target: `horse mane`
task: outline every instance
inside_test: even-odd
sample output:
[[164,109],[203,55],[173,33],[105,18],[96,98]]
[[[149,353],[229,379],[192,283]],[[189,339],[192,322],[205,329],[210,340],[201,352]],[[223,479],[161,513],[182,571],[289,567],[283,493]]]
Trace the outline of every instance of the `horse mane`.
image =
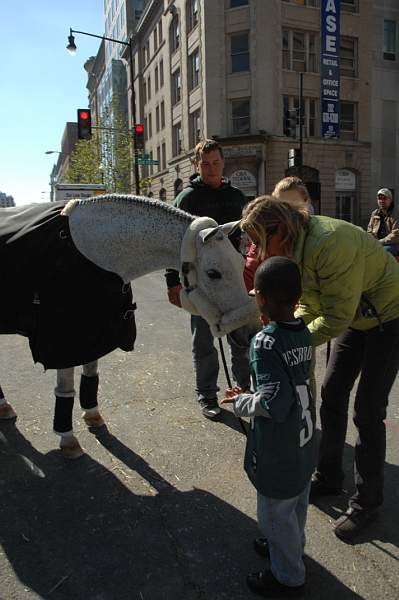
[[155,208],[157,211],[166,212],[182,220],[189,222],[194,220],[196,217],[162,201],[150,198],[127,194],[107,194],[83,199],[72,199],[67,203],[62,212],[63,215],[69,215],[77,205],[90,205],[110,203],[131,205],[135,204],[142,207]]

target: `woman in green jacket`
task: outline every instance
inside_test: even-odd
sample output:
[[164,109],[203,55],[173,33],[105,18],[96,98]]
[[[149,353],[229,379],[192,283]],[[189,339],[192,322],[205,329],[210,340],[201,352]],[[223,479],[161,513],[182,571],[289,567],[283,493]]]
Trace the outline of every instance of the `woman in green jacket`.
[[324,216],[310,216],[298,197],[298,203],[281,195],[278,199],[273,197],[258,197],[244,208],[241,226],[258,247],[259,258],[263,260],[275,254],[294,258],[301,270],[303,291],[296,316],[301,316],[308,325],[315,347],[336,337],[321,391],[322,402],[320,411],[322,435],[319,451],[319,462],[312,486],[312,497],[340,493],[344,477],[342,462],[347,426],[349,396],[356,379],[360,375],[355,399],[354,420],[358,435],[355,451],[355,474],[356,492],[350,499],[348,511],[338,520],[334,530],[339,539],[350,540],[377,516],[377,509],[383,502],[383,476],[386,445],[385,420],[388,397],[399,368],[399,264],[375,239],[360,228],[349,223]]

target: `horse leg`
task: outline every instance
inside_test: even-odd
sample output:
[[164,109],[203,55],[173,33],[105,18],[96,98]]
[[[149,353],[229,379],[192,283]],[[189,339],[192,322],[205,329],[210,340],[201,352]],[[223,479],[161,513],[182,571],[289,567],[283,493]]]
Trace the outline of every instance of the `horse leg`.
[[105,423],[98,409],[98,405],[97,396],[99,380],[98,369],[98,362],[97,360],[83,365],[83,372],[81,376],[79,397],[81,407],[83,410],[83,418],[88,427],[96,428],[102,427]]
[[12,407],[6,400],[2,389],[0,385],[0,420],[12,419],[17,417],[16,413]]
[[73,459],[82,456],[84,452],[73,432],[72,418],[75,392],[74,385],[74,368],[57,369],[57,382],[55,390],[56,402],[55,407],[53,427],[55,433],[60,436],[60,448],[64,457]]

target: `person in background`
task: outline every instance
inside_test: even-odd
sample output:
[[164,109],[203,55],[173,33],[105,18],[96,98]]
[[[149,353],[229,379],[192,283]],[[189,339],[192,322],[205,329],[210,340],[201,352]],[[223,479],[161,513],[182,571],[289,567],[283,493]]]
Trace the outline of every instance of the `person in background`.
[[[240,190],[230,184],[229,180],[223,177],[224,161],[222,147],[214,140],[207,139],[197,144],[195,151],[194,162],[197,172],[191,176],[189,184],[175,199],[175,206],[196,216],[213,218],[218,224],[223,224],[241,219],[242,210],[248,200]],[[191,315],[191,322],[193,363],[195,372],[197,398],[204,416],[211,419],[219,418],[221,411],[217,401],[219,364],[218,353],[208,323],[199,316]],[[239,386],[245,389],[249,389],[249,375],[248,348],[237,346],[229,336],[227,338],[230,346],[233,377]],[[177,270],[167,269],[166,276],[169,302],[181,308],[180,298],[181,284]],[[230,238],[234,246],[239,249],[241,238],[239,227]]]
[[[314,215],[314,211],[310,196],[306,187],[302,180],[297,177],[285,177],[276,184],[272,195],[279,198],[283,193],[285,200],[294,202],[295,203],[304,201],[303,202],[309,213]],[[244,279],[247,290],[250,292],[253,288],[254,277],[256,270],[260,263],[258,259],[258,250],[255,244],[250,244],[245,258]]]
[[374,236],[384,247],[384,249],[395,256],[399,256],[399,217],[395,209],[394,202],[391,191],[387,188],[382,188],[377,193],[377,200],[378,208],[374,210],[371,214],[370,220],[367,228],[367,232]]
[[311,332],[313,347],[336,338],[321,389],[321,436],[318,465],[311,488],[311,501],[315,502],[317,497],[338,495],[341,491],[344,475],[342,466],[346,435],[350,392],[359,376],[354,407],[354,421],[358,434],[355,450],[355,492],[350,499],[348,509],[336,522],[334,532],[340,539],[350,542],[378,516],[383,500],[386,436],[385,421],[389,395],[399,369],[399,265],[372,236],[353,224],[325,216],[310,215],[304,206],[282,197],[260,197],[248,204],[244,210],[241,226],[258,246],[259,259],[279,255],[293,258],[301,271],[303,290],[296,316],[303,317]]
[[305,528],[311,479],[316,463],[316,455],[314,439],[315,421],[315,408],[309,389],[309,373],[312,355],[311,335],[303,320],[295,318],[294,311],[301,295],[301,275],[295,262],[283,257],[273,257],[264,262],[258,269],[255,276],[255,298],[261,314],[261,321],[267,325],[251,339],[250,362],[253,393],[244,393],[238,388],[228,389],[223,404],[232,402],[235,416],[252,418],[247,440],[245,459],[245,469],[249,478],[257,490],[257,510],[259,526],[265,537],[257,538],[254,543],[255,552],[270,560],[270,570],[250,574],[246,580],[251,590],[265,597],[291,597],[303,594],[305,579],[305,568],[303,560],[305,541]]

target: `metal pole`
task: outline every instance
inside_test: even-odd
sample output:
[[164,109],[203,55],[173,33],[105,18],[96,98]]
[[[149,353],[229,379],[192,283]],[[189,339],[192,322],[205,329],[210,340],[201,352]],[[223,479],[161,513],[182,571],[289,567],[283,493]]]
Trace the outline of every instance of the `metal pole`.
[[[135,133],[136,117],[136,105],[134,85],[133,53],[132,44],[132,36],[129,40],[130,74],[131,84],[131,102],[132,122],[133,130]],[[136,145],[134,145],[134,149],[133,153],[134,159],[134,165],[135,187],[136,195],[140,195],[140,181],[138,159]]]
[[299,156],[299,162],[300,160],[299,168],[300,178],[302,179],[303,155],[303,96],[303,72],[298,73],[300,77],[299,84],[299,109],[298,113],[299,119],[299,145],[300,143],[299,151],[300,149]]

